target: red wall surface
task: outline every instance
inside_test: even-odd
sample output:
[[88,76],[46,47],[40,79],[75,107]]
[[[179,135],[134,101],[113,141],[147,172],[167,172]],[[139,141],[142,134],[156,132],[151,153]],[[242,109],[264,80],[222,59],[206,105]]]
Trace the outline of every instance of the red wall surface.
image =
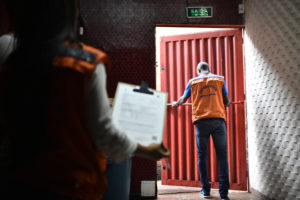
[[[243,25],[243,15],[238,14],[238,5],[243,0],[227,0],[225,1],[217,0],[124,0],[81,0],[81,13],[84,24],[84,35],[80,38],[83,42],[103,50],[108,53],[111,63],[111,69],[108,74],[107,87],[109,96],[113,98],[118,81],[135,84],[139,84],[142,80],[148,82],[151,88],[155,88],[155,28],[156,24],[177,24],[222,25]],[[133,159],[131,187],[131,194],[140,194],[140,180],[156,180],[156,163],[152,161],[136,158]],[[191,19],[186,18],[185,8],[189,6],[213,6],[213,18]]]

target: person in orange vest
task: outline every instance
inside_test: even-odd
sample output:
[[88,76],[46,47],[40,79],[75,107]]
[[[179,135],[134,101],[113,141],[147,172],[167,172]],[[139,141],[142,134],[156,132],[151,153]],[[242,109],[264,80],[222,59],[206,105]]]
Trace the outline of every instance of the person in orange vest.
[[230,102],[225,82],[224,77],[210,73],[209,65],[205,62],[200,62],[197,66],[197,72],[199,76],[189,80],[183,95],[178,100],[172,104],[173,107],[177,107],[187,101],[191,96],[192,110],[192,120],[195,125],[198,156],[198,165],[202,187],[201,194],[206,198],[210,196],[211,184],[208,175],[207,162],[209,138],[211,134],[219,163],[219,192],[222,199],[229,199],[228,194],[229,185],[228,170],[227,145],[227,139],[225,123],[226,115],[225,110],[225,106],[229,106]]
[[105,176],[106,156],[119,163],[133,154],[154,160],[169,156],[170,152],[160,144],[152,144],[148,146],[143,146],[133,141],[120,130],[116,129],[112,123],[108,98],[106,90],[106,72],[107,54],[97,49],[79,42],[77,38],[77,19],[79,11],[79,0],[26,0],[9,0],[7,3],[13,32],[16,39],[16,47],[0,69],[0,154],[1,160],[0,164],[1,172],[5,171],[7,175],[5,185],[1,185],[0,194],[0,199],[21,199],[26,198],[36,200],[101,200],[107,185]]

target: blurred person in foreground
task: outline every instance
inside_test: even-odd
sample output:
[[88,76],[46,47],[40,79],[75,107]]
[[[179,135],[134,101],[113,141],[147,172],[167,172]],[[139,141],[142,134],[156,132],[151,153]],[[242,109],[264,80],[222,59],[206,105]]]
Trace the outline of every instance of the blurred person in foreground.
[[225,106],[230,106],[230,101],[228,97],[228,93],[225,82],[224,77],[210,73],[210,69],[208,63],[204,62],[200,62],[197,66],[197,72],[198,76],[190,80],[187,85],[183,95],[177,100],[179,101],[173,103],[173,107],[177,107],[187,101],[187,99],[191,97],[192,109],[192,119],[196,129],[196,140],[198,155],[198,165],[202,187],[201,193],[204,198],[210,198],[210,194],[211,184],[208,175],[207,163],[209,139],[211,134],[219,163],[219,192],[222,200],[229,200],[228,194],[229,184],[227,148],[227,136],[225,122],[226,117]]
[[79,10],[79,0],[9,0],[7,3],[13,32],[16,39],[16,48],[8,58],[0,69],[0,139],[2,162],[7,168],[7,185],[2,189],[1,198],[7,195],[7,199],[20,199],[65,200],[69,199],[88,200],[100,200],[106,188],[105,170],[107,156],[118,163],[133,154],[154,160],[170,156],[169,150],[163,148],[161,144],[154,144],[147,146],[143,146],[129,139],[126,134],[115,128],[110,117],[110,109],[106,89],[106,77],[105,64],[107,60],[106,54],[95,48],[80,43],[77,39],[77,25]]
[[13,36],[10,32],[9,27],[9,19],[7,11],[7,8],[4,0],[0,0],[0,42],[0,67],[12,51],[13,49],[14,40]]

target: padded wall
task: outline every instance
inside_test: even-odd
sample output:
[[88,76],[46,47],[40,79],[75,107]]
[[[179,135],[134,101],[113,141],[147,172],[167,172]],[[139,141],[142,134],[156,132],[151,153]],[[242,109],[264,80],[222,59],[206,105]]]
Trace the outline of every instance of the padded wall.
[[9,32],[9,21],[6,5],[5,6],[4,0],[0,0],[0,37],[3,34],[5,34]]
[[[152,88],[155,88],[155,24],[220,24],[239,25],[243,24],[243,15],[238,13],[238,5],[243,0],[228,0],[224,1],[216,0],[81,0],[81,13],[85,27],[84,34],[81,39],[86,43],[101,49],[108,53],[111,60],[111,73],[108,79],[108,88],[109,96],[113,97],[118,81],[128,82],[135,84],[140,84],[141,80],[147,81]],[[187,6],[213,6],[213,18],[187,19],[185,10]]]
[[300,35],[300,0],[247,0],[246,4],[245,25],[246,23],[245,40],[246,97],[247,101],[248,133],[248,143],[249,165],[250,185],[254,189],[273,199],[300,199],[300,98],[300,43],[299,39]]

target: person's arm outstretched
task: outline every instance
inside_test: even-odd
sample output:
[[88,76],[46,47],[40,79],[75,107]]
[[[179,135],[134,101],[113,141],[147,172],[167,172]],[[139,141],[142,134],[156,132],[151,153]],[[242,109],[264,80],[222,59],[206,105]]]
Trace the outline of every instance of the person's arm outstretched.
[[228,96],[229,95],[224,95],[223,98],[223,102],[224,106],[229,107],[230,105],[230,100]]
[[186,102],[188,98],[184,97],[186,96],[182,96],[176,101],[178,102],[173,102],[172,105],[172,107],[177,107],[181,105]]

